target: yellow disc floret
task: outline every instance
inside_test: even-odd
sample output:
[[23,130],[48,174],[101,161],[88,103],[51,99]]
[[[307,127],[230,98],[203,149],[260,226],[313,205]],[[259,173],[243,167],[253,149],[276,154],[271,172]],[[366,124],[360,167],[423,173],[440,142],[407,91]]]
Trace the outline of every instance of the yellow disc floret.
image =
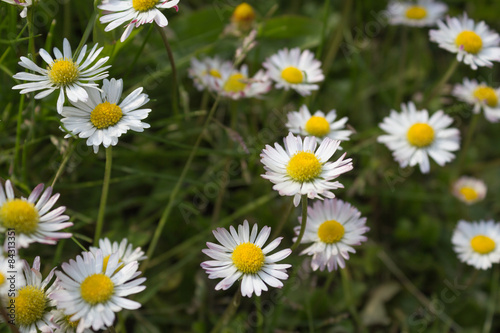
[[433,142],[434,138],[434,132],[433,128],[429,125],[425,123],[416,123],[411,126],[407,133],[407,138],[410,144],[420,148],[429,146]]
[[158,0],[133,0],[132,3],[133,8],[137,11],[142,12],[144,12],[150,10],[154,8],[158,2]]
[[265,258],[264,254],[261,248],[254,244],[249,242],[243,243],[237,246],[233,251],[231,258],[233,262],[237,269],[245,274],[253,274],[257,273],[261,269],[264,264]]
[[67,315],[69,316],[65,316],[64,319],[67,325],[72,328],[77,328],[79,323],[79,320],[73,321],[71,321],[71,317],[74,315]]
[[335,243],[339,241],[343,238],[345,231],[344,226],[338,222],[334,220],[329,220],[322,223],[318,229],[317,235],[323,243],[330,244]]
[[464,50],[469,53],[473,54],[477,54],[482,48],[483,42],[480,36],[473,31],[465,30],[458,34],[455,41],[456,46]]
[[33,204],[25,200],[19,199],[15,199],[5,202],[0,209],[0,223],[6,228],[13,228],[19,233],[29,234],[37,230],[39,220],[39,216],[38,212]]
[[48,76],[53,84],[59,87],[68,85],[78,80],[79,76],[79,72],[77,64],[74,63],[72,59],[65,58],[61,58],[55,60],[48,70]]
[[320,175],[322,167],[321,168],[321,163],[317,157],[311,152],[306,152],[302,151],[297,153],[291,157],[288,163],[286,170],[289,176],[294,180],[300,182],[305,182],[310,181],[314,179]]
[[0,273],[0,286],[4,284],[6,280],[6,278],[4,274],[2,273]]
[[282,70],[281,75],[283,79],[289,83],[294,84],[302,83],[304,78],[302,71],[295,67],[291,66]]
[[330,125],[328,121],[323,117],[319,116],[312,116],[307,122],[305,126],[305,130],[310,134],[314,136],[320,137],[324,136],[330,132]]
[[460,188],[459,193],[460,191],[460,193],[466,201],[475,201],[478,197],[479,196],[477,192],[474,188],[465,186],[465,187]]
[[225,83],[223,89],[227,92],[233,92],[235,93],[240,92],[244,90],[247,84],[241,81],[247,78],[241,73],[237,73],[230,76]]
[[[105,272],[106,271],[110,256],[111,255],[108,255],[104,257],[103,262],[103,272]],[[122,269],[125,265],[123,263],[114,271],[117,272]],[[121,263],[122,261],[123,260],[119,259],[118,263]]]
[[486,86],[478,86],[480,87],[476,88],[473,94],[475,98],[476,98],[482,102],[485,102],[488,106],[493,107],[497,106],[498,102],[498,97],[494,89],[490,87]]
[[115,104],[112,104],[107,101],[97,105],[91,113],[90,116],[90,120],[95,127],[99,129],[107,128],[114,125],[119,122],[123,115],[121,108]]
[[247,3],[244,2],[242,3],[236,7],[232,15],[232,21],[238,23],[251,23],[255,18],[255,12],[253,8]]
[[491,252],[495,249],[496,245],[494,241],[490,238],[486,236],[482,235],[478,235],[474,237],[473,237],[470,242],[472,249],[476,252],[482,254],[487,254]]
[[425,18],[427,15],[427,11],[424,7],[418,6],[412,6],[407,9],[405,14],[408,19],[420,20]]
[[210,69],[209,74],[214,77],[221,78],[221,75],[219,71],[215,69]]
[[83,300],[92,305],[103,303],[109,300],[113,294],[114,289],[114,285],[110,278],[106,275],[99,273],[88,276],[85,278],[80,287]]
[[42,319],[46,311],[48,300],[43,290],[31,285],[18,289],[18,295],[14,297],[15,311],[15,322],[17,326],[29,326]]

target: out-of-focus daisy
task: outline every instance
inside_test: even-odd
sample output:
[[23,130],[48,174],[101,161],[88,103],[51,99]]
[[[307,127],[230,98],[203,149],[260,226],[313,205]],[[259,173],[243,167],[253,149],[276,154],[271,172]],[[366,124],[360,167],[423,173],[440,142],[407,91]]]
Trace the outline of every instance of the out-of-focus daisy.
[[102,66],[110,57],[105,57],[100,59],[94,63],[104,47],[97,49],[97,43],[92,49],[85,58],[87,46],[84,46],[78,55],[73,56],[70,44],[66,38],[63,40],[63,53],[58,48],[54,48],[55,60],[45,49],[40,49],[39,53],[42,58],[48,65],[47,69],[39,67],[31,60],[22,56],[19,65],[38,74],[33,74],[24,72],[20,72],[14,75],[13,78],[33,82],[20,84],[13,87],[13,89],[21,89],[20,94],[43,90],[34,96],[35,99],[40,99],[47,96],[56,90],[60,91],[57,103],[57,110],[60,114],[65,100],[65,93],[71,102],[86,102],[88,99],[88,94],[86,88],[96,89],[98,85],[93,82],[105,79],[108,75],[107,69],[112,66]]
[[[78,328],[79,321],[70,321],[71,316],[65,314],[62,310],[54,309],[51,314],[51,321],[59,327],[53,330],[54,333],[77,333],[77,328]],[[82,329],[78,333],[93,333],[93,331],[87,328]]]
[[211,81],[213,85],[213,89],[221,94],[222,96],[236,100],[243,98],[250,98],[254,97],[257,98],[266,93],[271,89],[271,82],[263,70],[259,70],[253,77],[249,77],[247,65],[242,65],[239,70],[230,68],[223,68],[221,74],[221,79],[217,78]]
[[393,153],[394,158],[399,163],[401,167],[414,166],[418,164],[422,173],[428,173],[430,169],[429,155],[438,165],[442,166],[453,159],[456,156],[451,152],[459,149],[460,134],[458,129],[454,128],[447,128],[453,121],[453,119],[440,110],[434,113],[430,118],[427,110],[417,110],[413,102],[409,102],[408,105],[401,104],[402,112],[398,114],[395,110],[391,110],[390,116],[385,118],[378,126],[388,134],[377,137],[379,142],[384,143]]
[[437,20],[441,19],[441,18],[448,9],[447,5],[441,2],[437,2],[433,0],[419,0],[416,2],[407,2],[391,1],[388,6],[387,13],[390,25],[403,25],[419,27],[428,26],[432,26],[436,24]]
[[29,333],[38,332],[37,329],[43,332],[51,332],[56,326],[50,321],[51,315],[50,308],[55,304],[50,298],[55,286],[52,282],[54,275],[55,267],[44,280],[40,271],[40,257],[37,256],[34,261],[32,269],[27,262],[23,260],[23,283],[15,292],[15,296],[5,300],[8,302],[7,307],[11,304],[15,304],[13,313],[15,317],[15,324],[21,333]]
[[233,64],[229,61],[224,61],[217,57],[212,58],[210,57],[206,57],[200,60],[193,58],[191,60],[191,66],[188,70],[188,74],[191,79],[193,79],[196,88],[200,91],[207,89],[213,90],[215,86],[214,84],[214,80],[222,78],[221,73],[231,71]]
[[461,261],[473,266],[478,269],[486,269],[491,268],[492,264],[500,262],[500,224],[493,221],[468,222],[463,220],[460,220],[452,236],[452,241],[455,251],[458,255]]
[[321,67],[321,62],[315,59],[313,53],[308,50],[301,52],[299,48],[288,50],[286,47],[270,57],[263,63],[263,67],[267,69],[267,74],[272,80],[276,82],[276,88],[280,89],[282,88],[286,90],[293,89],[303,96],[311,95],[311,91],[318,90],[319,86],[315,83],[323,81],[324,77]]
[[104,258],[102,251],[98,250],[95,254],[88,252],[84,252],[74,260],[62,264],[62,271],[56,271],[60,289],[54,291],[51,297],[57,301],[57,308],[63,311],[65,315],[70,316],[68,320],[74,322],[78,321],[77,332],[81,332],[86,328],[92,327],[93,330],[99,330],[112,325],[115,318],[115,313],[125,309],[137,309],[142,305],[125,297],[142,291],[146,287],[141,285],[147,278],[136,278],[140,273],[138,269],[138,262],[134,261],[120,268],[119,254],[115,253],[110,256],[105,271],[103,267]]
[[136,261],[141,261],[146,259],[145,252],[139,247],[134,249],[132,244],[125,238],[119,243],[115,241],[116,242],[111,242],[108,238],[104,238],[99,240],[99,248],[94,247],[90,247],[90,252],[96,254],[98,250],[102,251],[102,254],[104,258],[104,269],[106,268],[110,255],[115,253],[119,253],[119,262],[123,266],[129,263]]
[[251,26],[255,19],[256,14],[252,6],[245,2],[243,2],[236,7],[232,14],[231,19],[232,23],[236,25],[239,29],[248,30]]
[[234,284],[237,280],[241,278],[241,295],[250,297],[254,293],[259,297],[262,291],[268,291],[267,285],[280,289],[284,284],[279,280],[287,280],[286,269],[292,266],[290,264],[276,264],[290,255],[292,251],[288,249],[282,250],[273,254],[268,254],[280,244],[282,237],[277,238],[265,247],[263,247],[269,237],[271,229],[265,225],[258,234],[258,228],[255,223],[250,233],[249,223],[245,220],[243,224],[238,226],[238,230],[231,226],[229,232],[223,228],[218,228],[212,232],[221,245],[208,242],[206,244],[208,248],[201,251],[215,260],[206,261],[201,264],[211,279],[220,278],[224,279],[216,285],[215,290],[226,290]]
[[[370,229],[365,226],[366,218],[361,218],[361,213],[354,207],[349,204],[337,199],[328,199],[322,202],[317,200],[312,207],[308,207],[308,215],[306,228],[300,244],[314,243],[300,253],[303,254],[312,255],[312,259],[311,266],[314,271],[319,268],[322,272],[326,266],[329,272],[336,270],[338,267],[345,268],[345,260],[349,259],[349,252],[354,253],[357,251],[351,246],[359,245],[368,239],[362,235]],[[297,235],[300,231],[300,226],[294,228]],[[303,217],[299,217],[300,223]]]
[[273,189],[278,191],[281,196],[294,196],[293,202],[296,207],[300,203],[302,195],[307,195],[310,199],[323,197],[332,198],[336,196],[330,191],[344,186],[337,181],[332,182],[333,179],[353,168],[351,158],[344,159],[346,152],[336,162],[328,162],[338,148],[340,141],[325,138],[317,149],[317,141],[315,137],[305,137],[303,141],[299,136],[295,137],[292,133],[290,133],[284,140],[285,150],[277,142],[273,147],[266,145],[261,154],[261,161],[264,165],[266,172],[262,177],[269,180],[274,184]]
[[[24,279],[22,277],[21,272],[24,266],[23,262],[20,259],[17,254],[17,249],[15,246],[15,232],[10,231],[10,237],[7,233],[5,237],[6,239],[3,251],[0,247],[0,299],[6,297],[10,288],[11,283],[14,283],[16,290],[24,283]],[[12,274],[16,275],[15,281],[7,280]]]
[[164,9],[175,8],[177,12],[179,0],[109,0],[109,1],[98,6],[98,8],[109,13],[100,17],[100,23],[109,23],[105,29],[106,32],[110,31],[126,23],[128,23],[125,30],[120,39],[123,42],[130,34],[134,27],[137,28],[142,25],[155,22],[158,26],[163,27],[168,25],[168,21],[167,19],[160,10]]
[[463,176],[458,179],[453,185],[452,193],[456,197],[467,204],[472,204],[476,202],[480,201],[484,199],[486,195],[487,189],[486,184],[482,180],[470,177]]
[[476,24],[473,20],[468,18],[465,12],[461,18],[453,18],[447,17],[446,24],[442,21],[437,21],[439,30],[430,30],[430,40],[438,43],[440,47],[453,53],[457,53],[457,60],[469,65],[475,70],[479,66],[493,66],[492,61],[500,62],[500,37],[497,33],[493,31],[482,21]]
[[[147,117],[151,109],[141,109],[141,107],[149,101],[148,95],[142,92],[144,88],[138,88],[130,94],[119,104],[123,89],[123,83],[122,79],[112,79],[109,81],[104,79],[101,93],[94,90],[87,90],[90,97],[88,103],[76,102],[72,102],[73,107],[64,107],[62,114],[63,118],[61,121],[67,130],[82,138],[87,138],[87,145],[93,147],[95,153],[97,153],[101,144],[106,148],[117,144],[120,136],[130,130],[141,132],[150,125],[141,121]],[[66,138],[72,136],[67,133]]]
[[[304,136],[315,136],[319,144],[326,137],[336,140],[344,141],[348,141],[352,131],[344,129],[348,118],[344,117],[336,121],[335,122],[337,115],[335,110],[332,110],[325,115],[322,111],[316,111],[312,116],[306,105],[302,105],[298,112],[294,111],[288,113],[288,121],[286,125],[290,132]],[[343,149],[340,146],[339,149]]]
[[452,94],[460,100],[470,104],[474,106],[473,111],[476,114],[480,112],[481,108],[484,110],[484,114],[486,119],[491,122],[498,122],[500,119],[500,107],[499,102],[500,92],[500,88],[494,88],[489,86],[483,82],[479,84],[476,80],[470,80],[465,78],[462,84],[455,85]]
[[[27,14],[28,7],[32,5],[33,4],[33,0],[1,0],[9,4],[21,6],[23,9],[20,14],[20,15],[22,18],[26,18]],[[37,0],[35,0],[36,3]]]
[[66,215],[62,215],[67,207],[61,206],[55,209],[51,210],[59,197],[58,193],[52,196],[52,187],[47,187],[43,192],[44,186],[42,183],[35,187],[27,199],[23,197],[19,198],[15,198],[13,188],[9,179],[5,184],[5,190],[0,184],[0,232],[3,232],[14,229],[16,238],[15,242],[17,247],[28,247],[30,243],[36,242],[46,244],[55,244],[60,239],[72,237],[71,233],[57,232],[73,225],[73,222],[67,222],[70,218]]

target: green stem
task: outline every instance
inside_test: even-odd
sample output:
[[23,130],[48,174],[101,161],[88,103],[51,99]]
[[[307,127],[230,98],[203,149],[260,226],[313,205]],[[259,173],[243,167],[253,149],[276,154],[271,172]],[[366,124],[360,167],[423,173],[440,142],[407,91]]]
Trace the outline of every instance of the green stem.
[[227,325],[229,321],[236,311],[241,301],[241,291],[238,289],[233,297],[233,298],[221,317],[220,318],[216,325],[211,331],[211,333],[214,333],[221,332],[223,328]]
[[471,143],[480,115],[479,113],[476,114],[474,114],[471,122],[469,127],[467,131],[466,139],[465,139],[463,147],[460,153],[459,162],[458,160],[456,176],[458,177],[465,161],[467,153]]
[[200,133],[191,151],[187,161],[172,191],[168,202],[160,219],[152,240],[147,252],[147,258],[142,265],[141,270],[144,273],[154,252],[156,248],[163,229],[167,221],[173,207],[174,202],[177,195],[183,183],[185,177],[197,152],[198,148],[200,144],[205,131],[211,121],[216,110],[220,99],[220,95],[218,95],[207,117]]
[[263,332],[263,328],[264,318],[262,311],[262,306],[261,297],[257,296],[255,296],[255,302],[257,314],[257,326],[256,331],[257,333],[261,333]]
[[301,226],[299,234],[294,244],[292,245],[291,250],[294,251],[299,246],[305,232],[307,220],[307,207],[308,209],[307,195],[302,195],[302,215]]
[[495,310],[496,303],[498,295],[498,287],[499,273],[500,271],[498,265],[496,265],[493,272],[493,276],[491,282],[491,286],[490,297],[487,308],[487,312],[486,319],[484,323],[482,332],[485,333],[491,332],[492,323]]
[[98,1],[94,1],[94,11],[91,16],[89,20],[87,25],[80,42],[76,50],[75,49],[74,57],[78,56],[81,50],[87,41],[93,29],[95,22],[97,18],[98,14],[97,8],[96,8]]
[[20,101],[19,105],[17,121],[16,133],[15,150],[14,155],[13,174],[14,172],[18,166],[19,153],[20,149],[21,130],[21,126],[23,119],[22,114],[24,106],[25,95],[23,93],[20,97]]
[[73,236],[70,238],[85,252],[88,250]]
[[274,229],[271,238],[272,239],[276,238],[280,234],[290,215],[294,207],[293,202],[293,198],[292,198],[285,209],[285,214],[283,214],[279,222],[275,228]]
[[174,115],[178,115],[178,95],[177,76],[177,72],[176,68],[173,54],[165,31],[161,26],[155,25],[160,34],[166,49],[171,66],[172,72],[172,104]]
[[70,137],[68,144],[70,146],[68,147],[61,163],[57,171],[51,184],[51,187],[55,187],[54,186],[59,177],[63,171],[74,149],[73,141],[72,141]]
[[440,80],[434,87],[430,94],[425,98],[424,102],[424,106],[427,106],[433,99],[436,95],[440,93],[441,90],[443,85],[447,82],[455,71],[458,66],[459,62],[456,58],[450,63],[450,65],[445,73]]
[[355,305],[352,293],[351,278],[347,267],[343,268],[345,269],[340,269],[342,283],[345,300],[346,304],[348,307],[349,311],[354,319],[359,332],[360,331],[365,331],[364,325],[358,312]]
[[98,242],[100,238],[103,226],[104,219],[107,200],[109,188],[111,171],[112,167],[112,146],[109,146],[106,150],[106,159],[104,179],[103,184],[101,197],[96,228],[94,239],[94,246],[98,246]]
[[31,60],[35,62],[36,64],[36,54],[34,37],[33,20],[34,5],[32,5],[32,8],[28,8],[28,12],[27,16],[28,26],[29,38],[28,47],[29,53],[30,51],[32,55]]
[[396,89],[395,104],[393,105],[400,105],[402,98],[404,89],[405,81],[405,73],[406,73],[405,69],[407,57],[408,44],[407,39],[408,41],[408,30],[406,26],[403,25],[401,35],[401,49],[399,62],[398,77],[398,85]]

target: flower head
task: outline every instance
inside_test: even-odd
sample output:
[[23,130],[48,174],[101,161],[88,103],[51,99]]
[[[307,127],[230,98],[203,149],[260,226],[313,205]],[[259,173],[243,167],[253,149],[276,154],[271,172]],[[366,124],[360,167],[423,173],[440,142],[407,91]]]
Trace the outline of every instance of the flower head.
[[102,251],[102,254],[104,258],[104,269],[105,269],[110,256],[115,253],[119,253],[119,263],[123,266],[129,263],[136,261],[141,261],[147,258],[146,257],[140,247],[134,249],[132,243],[131,245],[125,237],[120,243],[116,242],[111,242],[108,238],[104,238],[99,240],[99,247],[90,247],[90,252],[96,254],[98,250]]
[[482,180],[470,177],[463,176],[458,179],[453,185],[452,193],[456,197],[463,202],[469,205],[477,202],[483,200],[486,195],[487,189],[486,184]]
[[238,226],[238,230],[231,226],[230,232],[223,228],[218,228],[212,232],[221,245],[206,242],[208,249],[201,250],[214,260],[202,262],[201,267],[207,272],[209,279],[224,278],[216,285],[215,290],[226,290],[234,284],[237,280],[241,278],[241,295],[250,297],[254,293],[259,297],[262,291],[268,291],[267,285],[280,289],[284,284],[279,280],[287,280],[286,269],[292,266],[288,264],[277,264],[277,262],[283,260],[291,254],[291,249],[282,250],[273,254],[268,254],[280,244],[282,237],[276,239],[264,247],[272,229],[266,226],[259,232],[256,223],[250,231],[249,223],[245,220],[243,224]]
[[233,66],[230,61],[224,61],[217,57],[212,58],[206,57],[199,60],[196,58],[191,58],[191,66],[188,70],[188,74],[191,79],[193,79],[195,85],[198,90],[201,91],[208,89],[213,91],[215,86],[214,81],[222,78],[221,72],[230,72]]
[[455,85],[452,94],[460,100],[465,102],[474,106],[473,111],[477,114],[483,109],[485,117],[489,122],[498,122],[500,119],[500,106],[499,102],[500,94],[500,88],[494,88],[483,82],[479,83],[475,80],[470,80],[465,78],[462,84]]
[[390,25],[404,25],[417,27],[430,26],[434,26],[436,23],[444,14],[448,9],[447,5],[441,2],[437,2],[433,0],[419,0],[416,2],[407,2],[391,1],[388,6],[387,13]]
[[271,83],[266,74],[260,69],[253,77],[249,77],[247,65],[242,65],[240,69],[226,68],[222,68],[221,74],[221,78],[215,78],[211,81],[213,90],[219,93],[223,96],[235,100],[242,98],[250,98],[254,97],[257,98],[266,93],[271,89]]
[[22,18],[26,18],[27,14],[28,7],[32,5],[34,1],[35,2],[38,0],[1,0],[3,1],[10,4],[19,6],[24,9],[21,11],[20,15]]
[[[97,153],[101,144],[106,148],[117,144],[120,136],[130,130],[141,132],[150,125],[141,121],[147,117],[151,109],[141,109],[141,107],[149,101],[148,95],[143,93],[143,88],[138,88],[120,102],[123,89],[123,83],[122,79],[111,79],[110,81],[104,80],[101,93],[94,90],[88,90],[90,98],[87,103],[78,102],[72,103],[73,107],[64,107],[62,114],[63,118],[61,121],[67,130],[82,138],[87,138],[87,145],[93,147],[95,153]],[[69,137],[72,135],[68,134],[64,137]]]
[[453,121],[453,119],[440,110],[436,112],[430,117],[427,110],[417,110],[413,102],[409,102],[407,105],[401,104],[402,112],[398,114],[395,110],[391,110],[390,116],[385,118],[378,126],[388,134],[378,137],[378,142],[383,143],[391,150],[396,161],[403,167],[419,165],[422,173],[428,173],[430,169],[429,156],[433,159],[441,166],[450,161],[455,157],[451,152],[459,149],[459,138],[460,134],[457,128],[447,128]]

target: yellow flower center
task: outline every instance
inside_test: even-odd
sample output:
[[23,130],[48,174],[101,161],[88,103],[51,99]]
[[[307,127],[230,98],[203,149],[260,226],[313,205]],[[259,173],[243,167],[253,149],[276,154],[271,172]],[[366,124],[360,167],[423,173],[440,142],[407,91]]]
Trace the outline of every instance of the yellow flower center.
[[[107,255],[103,260],[103,272],[105,272],[106,271],[110,256],[111,255]],[[125,265],[123,263],[114,271],[117,272],[122,269]],[[122,261],[120,258],[118,262],[121,263]]]
[[74,63],[72,59],[65,58],[61,58],[54,61],[54,62],[48,70],[48,75],[50,79],[55,85],[59,87],[68,85],[76,81],[79,77],[79,73],[78,66]]
[[482,254],[487,254],[491,252],[495,249],[496,245],[494,241],[490,238],[486,236],[482,235],[478,235],[474,237],[473,237],[470,242],[472,249],[476,252]]
[[29,326],[42,319],[47,306],[48,300],[43,290],[31,285],[19,289],[18,296],[14,297],[15,305],[15,320],[17,326]]
[[305,126],[305,130],[310,134],[314,136],[320,137],[324,136],[330,132],[330,125],[328,121],[323,117],[319,116],[312,116],[307,122]]
[[238,23],[242,22],[247,23],[252,22],[255,18],[255,12],[252,7],[247,3],[244,2],[242,3],[236,7],[232,15],[232,19],[233,21]]
[[490,87],[486,86],[478,86],[480,87],[476,88],[473,94],[475,98],[482,102],[485,102],[488,106],[493,107],[497,106],[498,102],[498,97],[494,89]]
[[306,152],[302,151],[297,153],[291,157],[286,169],[289,176],[294,180],[300,182],[305,182],[310,181],[318,177],[321,172],[322,167],[320,162],[314,154],[310,152]]
[[116,124],[123,117],[123,113],[120,107],[115,104],[112,104],[107,101],[96,106],[90,115],[90,120],[95,127],[99,129],[107,128]]
[[74,315],[67,315],[69,316],[65,316],[64,318],[66,322],[69,327],[74,328],[78,327],[79,321],[80,320],[75,321],[71,321],[71,317]]
[[303,82],[303,73],[298,68],[291,66],[286,68],[281,72],[281,74],[282,78],[289,83],[293,84],[297,84]]
[[6,278],[4,274],[2,273],[0,273],[0,286],[4,284],[6,280]]
[[6,202],[0,209],[0,221],[5,228],[11,228],[16,229],[16,232],[20,233],[29,234],[37,230],[39,219],[38,212],[33,204],[25,200],[19,199],[14,199]]
[[457,47],[462,48],[467,52],[473,54],[477,54],[482,48],[483,43],[481,37],[472,31],[466,30],[458,34],[456,38],[455,43]]
[[239,245],[234,249],[231,258],[233,262],[237,269],[245,274],[253,274],[257,273],[261,269],[264,264],[265,258],[264,254],[261,249],[261,248],[252,243],[248,242]]
[[246,78],[243,74],[239,73],[230,76],[225,83],[223,89],[227,92],[240,92],[244,90],[246,86],[246,83],[243,83],[241,80]]
[[210,69],[209,74],[214,77],[221,78],[221,75],[219,71],[215,69]]
[[427,16],[427,12],[425,8],[420,6],[412,6],[407,9],[405,14],[408,19],[420,20],[426,17]]
[[322,242],[329,244],[335,243],[339,241],[343,238],[345,231],[343,225],[338,222],[334,220],[329,220],[322,223],[318,229],[318,236]]
[[80,286],[82,298],[88,303],[94,305],[105,302],[109,300],[113,294],[114,289],[114,285],[110,278],[102,273],[98,273],[86,277]]
[[411,126],[407,133],[407,138],[410,143],[414,146],[419,147],[419,148],[429,146],[433,142],[434,136],[434,132],[433,128],[429,125],[425,123],[416,123]]
[[474,188],[470,187],[462,187],[459,191],[460,193],[466,201],[473,201],[477,199],[478,198],[478,194]]
[[133,8],[137,11],[142,12],[150,10],[154,8],[158,2],[158,0],[133,0],[132,3]]

